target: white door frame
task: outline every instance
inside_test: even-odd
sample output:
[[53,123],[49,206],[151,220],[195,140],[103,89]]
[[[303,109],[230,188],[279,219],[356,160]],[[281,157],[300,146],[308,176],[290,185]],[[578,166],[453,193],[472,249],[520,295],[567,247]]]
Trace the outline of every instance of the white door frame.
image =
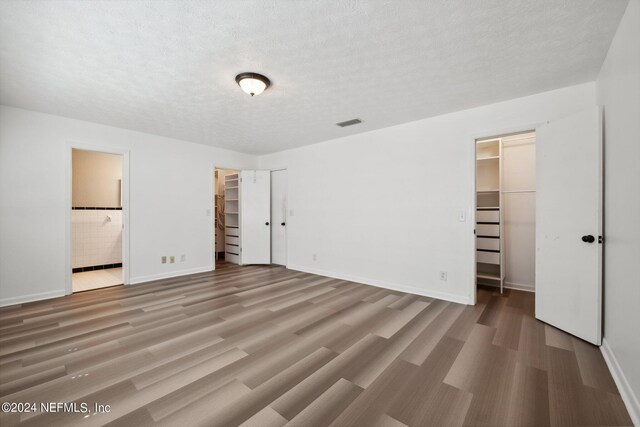
[[[270,173],[281,171],[287,171],[287,178],[285,190],[287,205],[285,215],[285,223],[286,221],[285,230],[285,268],[289,269],[289,253],[288,249],[289,245],[289,234],[288,232],[289,226],[289,178],[288,171],[286,167],[270,169]],[[273,224],[273,217],[271,220],[271,224]]]
[[469,289],[469,305],[476,305],[477,301],[477,286],[476,282],[477,270],[476,235],[474,231],[476,227],[476,213],[477,209],[476,188],[476,177],[477,173],[476,168],[476,141],[480,139],[488,139],[494,137],[498,137],[510,134],[530,132],[536,132],[541,123],[527,124],[497,129],[480,131],[475,132],[469,137],[470,141],[469,145],[471,152],[471,168],[473,172],[471,183],[471,212],[469,216],[471,222],[470,227],[473,237],[471,242],[472,258],[472,266],[473,276],[470,282]]
[[66,179],[65,204],[66,208],[65,217],[65,294],[69,295],[73,293],[72,282],[72,251],[71,234],[72,226],[71,222],[72,202],[72,153],[74,149],[93,151],[105,153],[122,155],[123,160],[122,169],[122,205],[123,227],[122,245],[123,285],[130,285],[130,217],[129,213],[130,181],[130,149],[122,147],[106,146],[69,141],[67,145]]

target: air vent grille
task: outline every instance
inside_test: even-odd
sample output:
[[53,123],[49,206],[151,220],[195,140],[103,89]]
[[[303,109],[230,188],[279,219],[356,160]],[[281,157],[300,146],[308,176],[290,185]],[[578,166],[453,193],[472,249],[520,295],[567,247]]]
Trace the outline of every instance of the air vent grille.
[[344,127],[350,126],[362,123],[362,120],[355,118],[357,119],[353,119],[342,122],[336,123],[337,126]]

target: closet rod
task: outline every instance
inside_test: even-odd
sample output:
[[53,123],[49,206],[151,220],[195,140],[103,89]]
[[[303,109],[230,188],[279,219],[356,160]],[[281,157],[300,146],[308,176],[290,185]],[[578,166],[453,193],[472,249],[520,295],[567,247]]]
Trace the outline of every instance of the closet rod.
[[537,191],[535,190],[504,190],[500,192],[503,193],[534,193]]

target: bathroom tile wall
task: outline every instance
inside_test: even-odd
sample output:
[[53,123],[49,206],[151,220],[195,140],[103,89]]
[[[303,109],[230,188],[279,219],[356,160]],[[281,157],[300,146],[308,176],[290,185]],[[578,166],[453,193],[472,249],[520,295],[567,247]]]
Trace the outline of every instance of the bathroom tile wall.
[[97,210],[91,209],[81,210],[73,209],[72,214],[72,268],[77,268],[98,265],[122,263],[122,210]]

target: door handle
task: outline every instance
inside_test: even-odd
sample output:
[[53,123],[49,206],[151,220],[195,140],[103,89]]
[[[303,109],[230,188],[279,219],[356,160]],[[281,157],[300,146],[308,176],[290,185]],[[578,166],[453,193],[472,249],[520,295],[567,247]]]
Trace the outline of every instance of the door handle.
[[286,224],[287,223],[283,222],[282,221],[281,226],[285,226]]
[[265,225],[268,226],[271,224],[269,222],[265,222]]
[[592,243],[596,240],[595,239],[593,235],[585,235],[581,238],[583,242],[588,243]]

